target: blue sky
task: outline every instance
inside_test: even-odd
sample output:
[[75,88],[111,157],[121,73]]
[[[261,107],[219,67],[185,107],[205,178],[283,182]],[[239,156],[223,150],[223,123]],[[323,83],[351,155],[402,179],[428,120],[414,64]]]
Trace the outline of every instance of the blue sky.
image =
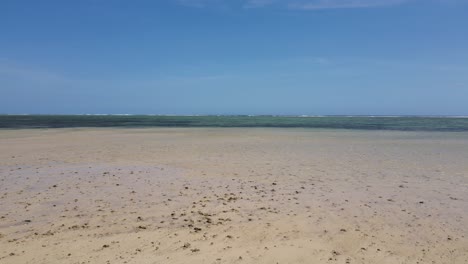
[[40,1],[2,0],[0,6],[0,113],[80,114],[84,113],[177,114],[298,114],[321,115],[348,114],[393,115],[468,115],[468,0],[191,0],[79,0],[44,0]]

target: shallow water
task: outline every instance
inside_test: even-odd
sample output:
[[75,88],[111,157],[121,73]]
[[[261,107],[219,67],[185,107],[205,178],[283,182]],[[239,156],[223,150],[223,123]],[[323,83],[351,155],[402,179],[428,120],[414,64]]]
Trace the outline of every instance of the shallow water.
[[161,116],[139,115],[17,115],[0,115],[0,128],[12,129],[27,128],[55,128],[78,127],[291,127],[345,129],[376,130],[426,131],[468,131],[468,118],[454,117],[381,117],[359,116],[350,117],[340,116],[308,117],[282,116]]

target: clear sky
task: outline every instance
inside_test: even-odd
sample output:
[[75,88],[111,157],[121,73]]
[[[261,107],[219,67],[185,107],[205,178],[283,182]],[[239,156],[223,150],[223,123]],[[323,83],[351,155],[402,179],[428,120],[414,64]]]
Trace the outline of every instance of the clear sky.
[[306,114],[310,115],[345,114],[394,115],[468,115],[468,0],[153,0],[29,0],[1,0],[0,5],[0,113],[80,114],[85,113],[174,114]]

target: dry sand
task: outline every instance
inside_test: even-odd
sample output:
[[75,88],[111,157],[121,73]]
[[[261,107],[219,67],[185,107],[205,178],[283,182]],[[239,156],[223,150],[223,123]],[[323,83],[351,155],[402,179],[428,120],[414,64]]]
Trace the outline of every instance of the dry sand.
[[468,263],[468,133],[444,133],[287,129],[271,129],[160,128],[156,129],[86,129],[0,130],[0,263],[302,263]]

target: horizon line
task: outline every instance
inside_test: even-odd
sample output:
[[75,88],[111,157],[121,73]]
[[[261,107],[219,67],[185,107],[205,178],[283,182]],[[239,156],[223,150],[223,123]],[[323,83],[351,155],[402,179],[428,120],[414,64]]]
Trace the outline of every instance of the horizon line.
[[104,114],[96,113],[74,114],[64,114],[24,113],[15,113],[11,114],[5,113],[0,113],[0,116],[141,116],[182,117],[212,117],[216,116],[221,117],[302,117],[304,118],[309,117],[313,118],[324,117],[386,117],[390,118],[393,117],[415,117],[438,118],[468,118],[468,115],[416,115],[412,114],[396,115],[390,115],[360,114],[356,115],[350,114],[315,115],[293,114]]

